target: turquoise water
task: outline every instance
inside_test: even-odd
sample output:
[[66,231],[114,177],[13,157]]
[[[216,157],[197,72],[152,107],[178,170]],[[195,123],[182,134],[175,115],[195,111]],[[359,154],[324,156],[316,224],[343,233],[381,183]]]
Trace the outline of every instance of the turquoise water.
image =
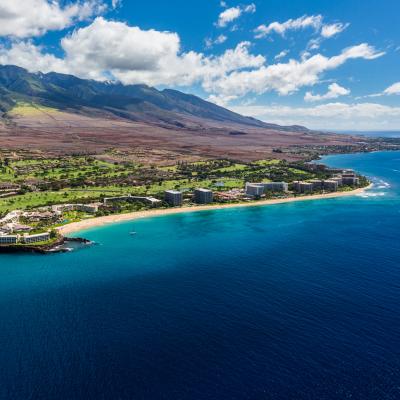
[[360,399],[400,399],[400,152],[377,153],[333,156],[324,158],[330,165],[357,169],[370,176],[374,183],[373,189],[361,196],[269,206],[219,210],[151,218],[87,231],[84,236],[94,240],[97,245],[67,254],[46,256],[24,255],[2,255],[0,259],[0,399]]

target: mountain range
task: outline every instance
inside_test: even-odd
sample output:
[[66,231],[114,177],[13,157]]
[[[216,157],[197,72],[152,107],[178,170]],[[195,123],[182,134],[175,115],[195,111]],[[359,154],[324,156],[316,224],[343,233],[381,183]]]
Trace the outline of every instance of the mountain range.
[[246,126],[290,130],[308,130],[302,126],[284,127],[273,124],[268,124],[253,118],[240,115],[196,96],[169,89],[160,90],[146,85],[123,85],[119,83],[112,83],[81,79],[77,77],[53,72],[45,74],[41,73],[31,73],[20,67],[8,65],[0,67],[0,110],[6,112],[12,109],[20,102],[28,102],[56,108],[60,110],[90,114],[102,112],[135,121],[144,121],[153,123],[168,124],[181,128],[185,127],[185,120],[189,117],[201,118],[222,123],[234,123]]
[[88,152],[111,147],[132,148],[145,148],[149,150],[160,150],[177,154],[184,152],[201,155],[218,156],[222,155],[242,157],[259,157],[259,150],[271,152],[274,146],[305,145],[338,141],[338,137],[311,131],[301,126],[279,126],[241,115],[195,96],[170,89],[161,90],[145,85],[124,85],[120,83],[101,82],[53,72],[47,73],[31,73],[24,69],[13,65],[0,66],[0,147],[35,147],[55,151],[76,151],[85,148]]

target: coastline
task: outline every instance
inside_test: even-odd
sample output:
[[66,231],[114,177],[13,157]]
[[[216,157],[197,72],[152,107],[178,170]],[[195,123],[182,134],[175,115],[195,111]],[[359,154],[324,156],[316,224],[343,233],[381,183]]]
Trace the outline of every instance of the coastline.
[[264,206],[303,201],[317,200],[351,196],[359,194],[372,187],[372,183],[369,186],[346,192],[335,192],[331,193],[278,199],[261,200],[256,202],[240,203],[231,204],[211,205],[185,207],[181,207],[166,209],[159,209],[139,211],[123,214],[119,214],[93,218],[71,223],[58,228],[57,229],[61,235],[67,235],[91,228],[138,219],[176,214],[190,212],[194,212],[225,209],[230,208],[238,208],[247,207]]

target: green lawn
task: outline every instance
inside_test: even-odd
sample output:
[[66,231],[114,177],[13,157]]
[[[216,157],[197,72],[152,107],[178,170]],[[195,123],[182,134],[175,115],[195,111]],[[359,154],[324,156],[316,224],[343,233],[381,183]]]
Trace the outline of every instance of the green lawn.
[[216,172],[221,173],[227,172],[242,171],[247,169],[248,167],[247,165],[241,164],[236,164],[226,167],[217,169],[212,172]]
[[281,163],[282,163],[282,161],[277,159],[272,159],[270,160],[260,160],[255,162],[254,164],[261,166],[270,166],[277,165]]
[[44,113],[49,114],[53,113],[57,113],[58,111],[57,109],[43,106],[33,103],[22,102],[18,102],[16,106],[9,112],[11,114],[25,116],[32,116]]
[[292,172],[293,174],[300,175],[309,175],[309,173],[305,171],[299,169],[293,168],[288,168],[288,171]]
[[118,165],[95,159],[88,159],[84,157],[69,157],[58,159],[28,159],[16,161],[11,161],[8,166],[3,166],[0,170],[0,181],[22,182],[31,179],[56,180],[67,179],[71,180],[81,178],[95,178],[99,177],[106,178],[125,176],[135,170],[134,166],[128,168],[124,166]]
[[[3,159],[0,168],[0,181],[23,182],[29,179],[38,179],[46,182],[53,188],[69,186],[58,191],[32,192],[21,195],[0,199],[0,213],[15,209],[24,209],[62,203],[95,201],[102,198],[125,194],[146,195],[156,195],[171,189],[190,189],[201,187],[217,190],[239,189],[244,187],[244,180],[268,182],[270,176],[280,180],[306,179],[314,176],[294,166],[290,167],[280,160],[260,160],[250,164],[238,163],[227,160],[201,161],[189,164],[158,167],[151,170],[147,167],[136,164],[129,164],[123,165],[105,161],[89,156],[66,156],[61,158],[39,159],[8,160],[8,166]],[[72,188],[73,185],[82,184],[83,180],[104,182],[105,186],[93,186]],[[139,186],[130,186],[131,179],[126,179],[134,173],[139,182],[150,182]],[[164,180],[166,173],[176,179]],[[224,186],[216,186],[215,182],[223,182]],[[190,174],[191,178],[181,178]],[[117,186],[114,182],[124,182]]]
[[[0,199],[0,212],[2,213],[16,209],[25,209],[55,204],[81,201],[87,201],[93,199],[100,198],[102,194],[101,192],[94,192],[83,189],[81,190],[63,190],[56,192],[31,192],[23,195],[15,196],[4,199]],[[112,193],[107,193],[107,196],[126,192],[120,188]]]

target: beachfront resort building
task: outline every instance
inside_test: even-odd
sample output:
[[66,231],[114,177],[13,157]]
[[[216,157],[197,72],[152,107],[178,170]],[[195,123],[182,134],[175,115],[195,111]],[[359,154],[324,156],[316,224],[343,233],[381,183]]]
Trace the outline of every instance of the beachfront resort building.
[[266,191],[277,192],[287,192],[288,190],[288,183],[284,182],[266,182],[268,183],[263,183],[265,192]]
[[313,183],[309,182],[298,181],[294,181],[293,184],[293,190],[299,193],[309,193],[313,191],[314,190],[314,186]]
[[245,190],[246,195],[248,196],[255,197],[259,197],[263,195],[264,193],[264,185],[261,183],[246,183]]
[[33,235],[23,234],[25,235],[16,235],[4,234],[0,234],[0,245],[11,245],[21,243],[27,244],[31,244],[43,242],[46,242],[50,240],[50,233],[48,232],[43,232],[45,233],[41,233]]
[[151,207],[158,207],[161,205],[162,201],[153,197],[149,196],[140,196],[124,195],[126,196],[122,196],[106,198],[105,197],[103,201],[104,205],[107,205],[114,202],[119,202],[123,201],[130,202],[140,202],[148,205]]
[[211,190],[200,188],[194,190],[194,201],[198,204],[205,204],[212,203],[213,201],[213,193]]
[[359,178],[357,177],[344,177],[343,175],[342,179],[343,185],[355,186],[359,185]]
[[26,232],[24,233],[32,231],[34,228],[30,226],[17,223],[10,223],[2,226],[1,229],[10,232],[8,233],[13,233],[17,232],[19,233]]
[[27,244],[29,244],[41,242],[46,242],[50,240],[50,233],[48,232],[44,232],[46,233],[42,233],[33,235],[25,235],[22,237],[22,241]]
[[105,205],[107,205],[114,202],[128,202],[132,200],[132,196],[130,195],[123,195],[125,196],[120,196],[104,198],[103,203]]
[[343,185],[343,180],[341,176],[339,175],[340,176],[335,176],[329,179],[329,180],[333,181],[336,181],[339,187]]
[[311,183],[312,183],[314,192],[315,191],[322,191],[324,188],[324,182],[323,180],[314,179],[309,181]]
[[66,204],[56,205],[52,206],[52,211],[59,214],[63,212],[74,211],[78,211],[85,212],[91,214],[95,214],[99,209],[99,205],[100,207],[101,203],[94,203],[90,204]]
[[100,204],[96,203],[94,204],[77,204],[76,209],[78,211],[85,212],[90,214],[94,214],[98,212]]
[[43,221],[48,222],[55,221],[57,220],[59,216],[57,213],[50,211],[34,211],[30,212],[25,212],[20,215],[25,219],[25,220],[31,222],[29,223],[37,222],[41,222]]
[[153,208],[161,206],[162,202],[162,201],[156,198],[149,196],[143,197],[145,196],[132,196],[132,201],[136,202],[140,202],[148,205]]
[[356,174],[354,170],[350,169],[341,170],[339,169],[330,169],[326,171],[328,171],[335,174],[334,175],[334,176],[328,180],[334,180],[338,182],[338,186],[347,185],[352,186],[356,186],[360,184],[359,179]]
[[333,192],[338,190],[338,181],[331,179],[333,180],[324,180],[323,185],[324,190],[328,191],[332,191]]
[[336,191],[338,190],[338,186],[339,184],[337,180],[332,179],[326,180],[321,180],[316,179],[308,181],[313,184],[313,191],[323,191],[321,190],[328,191]]
[[169,190],[165,191],[165,200],[169,205],[174,206],[178,206],[182,205],[182,201],[183,197],[182,192],[181,192],[177,190]]
[[18,241],[18,235],[0,235],[0,245],[5,245],[16,244]]
[[287,192],[288,190],[288,183],[284,182],[265,182],[260,183],[246,183],[246,187],[245,189],[246,195],[255,197],[260,196],[266,192]]
[[352,186],[359,185],[359,179],[354,172],[346,172],[341,175],[343,185],[348,185]]

